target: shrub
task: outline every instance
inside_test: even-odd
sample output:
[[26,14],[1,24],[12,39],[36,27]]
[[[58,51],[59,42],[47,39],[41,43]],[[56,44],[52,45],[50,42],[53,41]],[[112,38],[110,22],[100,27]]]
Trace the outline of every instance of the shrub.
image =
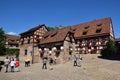
[[112,40],[109,39],[107,43],[106,44],[106,48],[105,48],[101,51],[101,55],[105,57],[112,56],[116,55],[116,47],[113,43]]
[[14,55],[17,57],[19,57],[19,51],[21,50],[17,49],[13,49],[7,48],[6,51],[6,55],[11,55],[9,56]]

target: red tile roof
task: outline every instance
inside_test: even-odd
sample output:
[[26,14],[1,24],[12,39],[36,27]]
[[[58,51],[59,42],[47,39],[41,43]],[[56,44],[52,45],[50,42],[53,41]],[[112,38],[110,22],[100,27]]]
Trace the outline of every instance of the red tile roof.
[[5,34],[7,42],[10,44],[18,44],[17,40],[18,42],[19,40],[19,36],[12,35],[6,34]]
[[[74,32],[74,36],[76,39],[80,39],[84,38],[93,37],[106,35],[110,35],[110,24],[112,24],[111,19],[112,18],[103,18],[105,19],[90,21],[92,22],[88,22],[81,24],[70,26],[60,29],[50,31],[45,34],[43,39],[41,40],[40,44],[48,43],[55,42],[64,41],[64,40],[66,36],[69,31],[73,31]],[[100,32],[96,33],[96,30],[102,30]],[[83,32],[87,32],[86,35],[83,35]]]
[[[77,25],[74,26],[76,29],[74,36],[76,38],[83,38],[95,36],[105,35],[108,34],[109,36],[110,32],[110,28],[111,18],[104,18],[106,19],[96,20],[89,22]],[[100,33],[96,33],[96,30],[100,30],[101,28],[101,32]],[[87,31],[87,35],[83,35],[84,30],[85,31]],[[86,27],[89,26],[86,30],[85,27]]]
[[43,40],[42,38],[40,44],[48,43],[55,42],[64,41],[65,38],[68,32],[70,32],[71,28],[70,30],[70,27],[66,27],[66,28],[59,29],[50,31],[46,33],[43,37]]
[[12,35],[6,34],[5,35],[7,40],[18,40],[19,38],[19,36]]

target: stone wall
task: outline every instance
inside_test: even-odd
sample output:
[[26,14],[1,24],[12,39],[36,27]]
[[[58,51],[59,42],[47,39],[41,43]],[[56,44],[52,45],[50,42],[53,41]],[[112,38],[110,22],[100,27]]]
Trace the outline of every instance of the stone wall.
[[[24,62],[27,58],[31,58],[30,59],[32,63],[32,59],[33,49],[33,44],[24,44],[26,45],[21,45],[20,48],[20,54],[19,58],[21,62]],[[34,62],[39,62],[40,61],[39,54],[38,47],[34,47]],[[27,55],[25,55],[25,50],[27,50]]]
[[72,59],[72,58],[75,53],[75,44],[73,43],[67,42],[69,41],[64,41],[64,50],[63,55],[65,62]]

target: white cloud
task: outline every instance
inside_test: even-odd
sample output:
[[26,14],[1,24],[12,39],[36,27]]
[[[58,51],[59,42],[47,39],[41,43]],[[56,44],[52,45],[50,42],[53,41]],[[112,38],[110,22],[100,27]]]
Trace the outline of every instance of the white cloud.
[[6,34],[15,35],[17,34],[13,32],[9,32]]

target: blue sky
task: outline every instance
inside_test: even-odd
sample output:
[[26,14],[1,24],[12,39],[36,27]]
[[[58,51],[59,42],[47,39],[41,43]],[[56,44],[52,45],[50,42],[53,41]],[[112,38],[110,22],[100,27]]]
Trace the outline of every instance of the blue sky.
[[83,23],[88,22],[94,20],[110,17],[111,17],[114,30],[115,37],[118,38],[120,37],[120,0],[0,0],[0,27],[2,27],[6,34],[7,33],[18,35],[23,32],[27,31],[27,30],[36,26],[40,24],[44,24],[47,26],[55,27],[60,25],[65,26],[74,25]]

